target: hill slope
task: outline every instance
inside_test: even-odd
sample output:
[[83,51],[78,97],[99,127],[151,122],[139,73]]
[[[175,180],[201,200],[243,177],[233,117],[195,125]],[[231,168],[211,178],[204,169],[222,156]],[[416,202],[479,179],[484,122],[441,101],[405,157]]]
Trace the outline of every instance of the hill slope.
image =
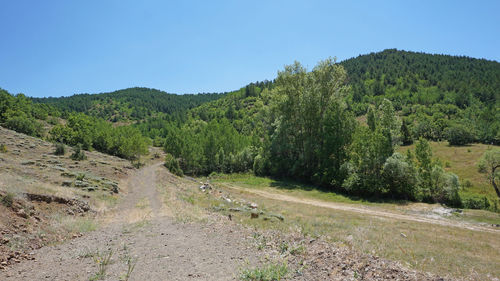
[[158,113],[177,114],[206,102],[221,98],[225,94],[211,93],[194,95],[190,94],[181,95],[171,94],[155,89],[135,87],[116,91],[108,93],[92,94],[80,94],[67,97],[53,98],[33,98],[34,103],[43,103],[52,105],[62,111],[69,112],[81,112],[111,121],[132,120],[139,120]]

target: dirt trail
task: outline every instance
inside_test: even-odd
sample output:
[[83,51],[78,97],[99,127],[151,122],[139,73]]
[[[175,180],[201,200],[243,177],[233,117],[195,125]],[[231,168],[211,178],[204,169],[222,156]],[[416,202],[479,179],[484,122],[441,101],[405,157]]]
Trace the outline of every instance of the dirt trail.
[[476,231],[480,231],[500,234],[500,230],[482,226],[470,224],[471,223],[452,221],[444,218],[442,219],[436,219],[424,217],[424,216],[400,214],[386,211],[376,210],[372,208],[332,202],[328,202],[310,199],[300,198],[293,196],[283,194],[267,192],[267,191],[245,188],[226,183],[223,186],[240,191],[244,191],[270,199],[288,202],[304,204],[321,207],[350,212],[353,212],[376,217],[381,217],[402,220],[433,224],[450,227],[456,227]]
[[[241,267],[257,263],[258,257],[244,234],[237,229],[221,229],[216,223],[178,223],[171,217],[164,215],[168,207],[163,204],[161,196],[157,189],[160,184],[156,180],[156,174],[162,163],[143,168],[128,178],[127,195],[112,214],[113,219],[108,220],[109,224],[103,228],[62,244],[44,247],[34,253],[35,261],[24,261],[0,272],[0,280],[88,280],[96,276],[99,262],[112,250],[111,262],[106,268],[106,280],[119,280],[124,278],[127,271],[127,259],[137,262],[129,280],[235,280]],[[168,185],[173,183],[160,183]]]

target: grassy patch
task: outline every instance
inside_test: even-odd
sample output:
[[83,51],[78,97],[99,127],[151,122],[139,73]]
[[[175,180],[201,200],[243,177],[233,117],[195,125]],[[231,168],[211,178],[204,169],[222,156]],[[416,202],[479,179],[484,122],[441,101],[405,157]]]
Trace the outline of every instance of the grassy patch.
[[90,277],[89,280],[104,280],[106,276],[107,267],[111,262],[111,258],[113,254],[113,253],[110,249],[109,251],[101,253],[97,252],[97,253],[93,258],[95,263],[97,264],[98,270],[95,274]]
[[98,225],[96,221],[92,218],[67,216],[62,219],[62,222],[63,226],[68,232],[73,233],[83,233],[93,231],[97,229]]
[[275,281],[282,280],[287,275],[288,271],[288,266],[286,262],[281,263],[270,263],[261,267],[250,269],[243,269],[240,275],[240,279],[244,281]]

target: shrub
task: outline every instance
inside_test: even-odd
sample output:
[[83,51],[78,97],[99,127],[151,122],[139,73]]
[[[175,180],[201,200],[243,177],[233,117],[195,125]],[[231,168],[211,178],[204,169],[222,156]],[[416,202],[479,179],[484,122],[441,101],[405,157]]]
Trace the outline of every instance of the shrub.
[[462,199],[462,203],[464,208],[473,209],[487,209],[490,207],[490,203],[488,199],[486,197],[482,196],[469,196]]
[[407,163],[402,155],[398,153],[394,153],[392,156],[387,159],[383,167],[383,176],[386,184],[391,196],[400,198],[409,199],[413,199],[415,196],[415,189],[417,181],[416,172],[414,168],[408,163]]
[[2,153],[6,153],[7,152],[7,148],[5,144],[0,144],[0,152]]
[[20,116],[10,117],[5,123],[5,126],[10,129],[14,130],[18,132],[33,136],[41,136],[42,134],[42,127],[39,122],[36,121],[36,120]]
[[183,176],[183,172],[179,165],[179,161],[175,158],[169,153],[167,153],[165,157],[165,161],[164,165],[169,171],[178,176]]
[[83,173],[81,173],[76,176],[76,180],[83,181],[86,175]]
[[64,145],[65,144],[60,143],[56,143],[55,145],[55,149],[54,154],[57,155],[64,155],[66,153],[66,149]]
[[450,145],[464,145],[469,144],[473,142],[475,138],[473,133],[471,132],[470,128],[466,128],[465,126],[460,124],[456,124],[449,127],[445,130],[445,134],[446,138]]
[[259,154],[254,158],[253,169],[253,171],[255,175],[260,176],[264,176],[266,173],[266,169],[267,163],[266,159]]
[[10,208],[11,207],[12,207],[14,200],[14,194],[12,193],[7,193],[7,194],[1,197],[0,201],[2,204],[3,205]]
[[72,155],[69,157],[73,160],[77,161],[81,161],[87,159],[87,158],[83,149],[82,148],[81,144],[78,144],[74,149],[74,151]]

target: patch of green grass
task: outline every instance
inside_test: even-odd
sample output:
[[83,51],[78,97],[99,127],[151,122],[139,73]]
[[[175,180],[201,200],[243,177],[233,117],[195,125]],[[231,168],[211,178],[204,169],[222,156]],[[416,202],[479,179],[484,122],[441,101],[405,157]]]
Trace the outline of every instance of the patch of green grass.
[[96,221],[92,218],[86,217],[65,216],[60,218],[63,227],[70,233],[83,233],[93,231],[97,229],[98,225]]
[[86,176],[86,174],[84,173],[80,173],[76,176],[76,180],[83,181]]
[[101,253],[98,252],[93,258],[95,263],[97,264],[98,270],[94,275],[90,277],[90,281],[99,280],[104,280],[106,276],[107,267],[111,262],[111,258],[113,254],[113,250],[109,250],[109,251]]
[[243,269],[240,275],[240,279],[244,281],[276,281],[281,280],[287,276],[288,272],[288,266],[286,262],[281,263],[270,263],[261,267],[250,269]]
[[295,256],[296,255],[300,255],[304,253],[305,253],[306,249],[304,245],[302,244],[301,244],[296,247],[295,247],[290,250],[290,254]]
[[195,203],[195,199],[193,195],[188,195],[190,196],[181,196],[181,199],[186,202],[192,205],[196,204]]

